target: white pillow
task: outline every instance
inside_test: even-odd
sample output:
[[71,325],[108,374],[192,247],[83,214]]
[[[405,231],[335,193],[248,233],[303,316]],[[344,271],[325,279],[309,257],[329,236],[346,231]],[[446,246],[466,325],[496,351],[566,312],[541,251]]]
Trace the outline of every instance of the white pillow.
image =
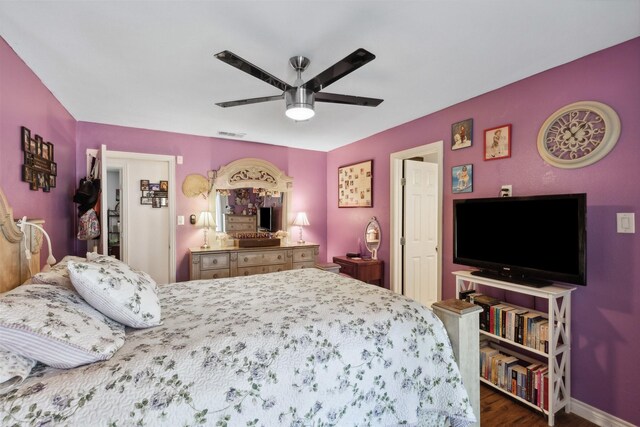
[[125,338],[124,327],[97,311],[85,302],[76,291],[55,285],[47,284],[34,284],[27,286],[20,286],[0,296],[0,348],[7,350],[57,368],[65,369],[110,358],[124,343]]
[[143,328],[161,325],[161,310],[157,286],[154,280],[146,273],[134,270],[126,264],[114,258],[106,256],[96,256],[92,262],[69,262],[68,267],[72,283],[75,288],[85,300],[100,312],[125,325],[135,328]]
[[0,348],[0,395],[19,385],[23,380],[27,378],[36,362],[35,360],[21,356],[15,353]]
[[51,267],[49,271],[37,273],[32,278],[31,283],[52,284],[66,287],[72,290],[73,288],[68,271],[68,261],[85,261],[85,258],[74,256],[65,256],[60,262]]

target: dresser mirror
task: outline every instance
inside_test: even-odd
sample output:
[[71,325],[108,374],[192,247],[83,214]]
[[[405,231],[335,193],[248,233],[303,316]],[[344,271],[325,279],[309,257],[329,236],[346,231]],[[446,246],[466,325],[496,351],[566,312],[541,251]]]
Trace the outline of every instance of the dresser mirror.
[[289,222],[289,203],[294,180],[268,161],[254,158],[246,158],[234,161],[209,174],[213,180],[212,193],[216,196],[210,198],[211,205],[210,209],[215,212],[217,231],[226,231],[224,225],[229,222],[229,217],[233,217],[239,225],[252,217],[255,221],[246,221],[256,225],[254,231],[269,229],[273,231],[281,230],[287,231]]
[[381,226],[374,215],[368,223],[365,230],[364,237],[365,244],[367,248],[371,253],[371,257],[373,260],[377,260],[377,253],[380,246],[381,238]]

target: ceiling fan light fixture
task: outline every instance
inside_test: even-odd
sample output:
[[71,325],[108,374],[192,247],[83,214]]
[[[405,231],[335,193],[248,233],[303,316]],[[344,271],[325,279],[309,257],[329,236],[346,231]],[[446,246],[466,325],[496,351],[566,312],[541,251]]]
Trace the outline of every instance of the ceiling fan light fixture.
[[298,121],[303,121],[311,119],[315,114],[315,112],[312,105],[299,105],[295,104],[287,108],[286,112],[286,116],[293,120]]
[[286,112],[285,111],[286,116],[295,121],[303,121],[311,119],[315,115],[314,106],[314,93],[302,87],[295,87],[285,92]]

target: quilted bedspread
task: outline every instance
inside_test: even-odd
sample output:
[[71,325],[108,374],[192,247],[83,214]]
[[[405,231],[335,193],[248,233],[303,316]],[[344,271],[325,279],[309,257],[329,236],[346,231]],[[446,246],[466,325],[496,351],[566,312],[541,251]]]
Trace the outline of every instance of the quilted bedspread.
[[237,278],[160,285],[163,324],[149,329],[128,329],[124,346],[109,360],[68,370],[56,369],[39,365],[18,388],[0,396],[0,425],[53,425],[98,426],[161,425],[272,426],[465,425],[475,420],[445,331],[439,319],[418,303],[384,289],[315,268]]

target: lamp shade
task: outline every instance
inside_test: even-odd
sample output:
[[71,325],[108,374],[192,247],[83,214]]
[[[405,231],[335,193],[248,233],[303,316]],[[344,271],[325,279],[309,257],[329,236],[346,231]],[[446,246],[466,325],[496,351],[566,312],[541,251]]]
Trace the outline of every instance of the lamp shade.
[[305,212],[299,212],[296,216],[293,222],[293,225],[300,226],[309,226],[310,224],[308,220],[307,216]]
[[207,211],[202,211],[200,214],[198,219],[196,223],[196,227],[209,229],[215,227],[215,225],[213,217],[211,212]]

